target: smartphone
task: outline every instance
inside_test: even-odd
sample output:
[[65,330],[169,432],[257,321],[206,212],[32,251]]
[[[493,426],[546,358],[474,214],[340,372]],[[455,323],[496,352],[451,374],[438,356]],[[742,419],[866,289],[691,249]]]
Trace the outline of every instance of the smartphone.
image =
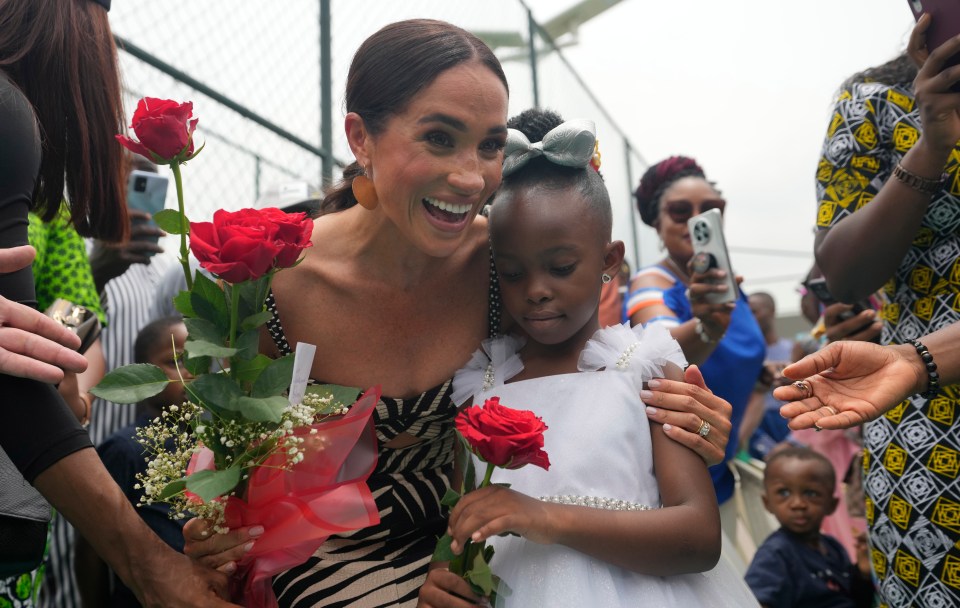
[[[829,291],[824,278],[823,277],[809,279],[804,282],[804,286],[812,293],[826,306],[833,304],[838,302]],[[853,308],[840,314],[838,319],[845,320],[854,317],[864,310],[866,310],[867,305],[861,302],[853,303]]]
[[[129,208],[141,210],[153,215],[164,209],[169,179],[156,173],[134,170],[129,175],[127,187],[127,204]],[[158,243],[159,236],[151,235],[149,236],[136,236],[132,238]],[[135,218],[134,223],[145,222]],[[156,226],[151,220],[147,225]]]
[[[925,34],[928,51],[932,51],[951,38],[960,34],[960,3],[956,0],[907,0],[916,21],[925,13],[931,14],[931,23]],[[945,68],[951,66],[960,64],[960,52],[947,60]],[[960,91],[960,82],[950,87],[954,91]]]
[[706,301],[713,303],[725,303],[738,301],[739,291],[731,265],[722,227],[722,215],[720,209],[711,209],[700,214],[690,218],[687,222],[694,253],[692,264],[695,271],[701,273],[713,268],[717,268],[726,272],[724,283],[727,287],[727,291],[711,293],[705,296]]

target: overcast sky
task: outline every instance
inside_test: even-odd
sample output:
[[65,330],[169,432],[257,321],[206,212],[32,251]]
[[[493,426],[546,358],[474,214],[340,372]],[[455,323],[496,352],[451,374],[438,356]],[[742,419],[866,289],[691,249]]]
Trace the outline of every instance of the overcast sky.
[[[605,105],[649,163],[675,153],[695,156],[728,199],[726,229],[735,269],[745,276],[746,292],[765,288],[775,295],[780,313],[797,311],[796,285],[812,261],[812,236],[816,205],[814,175],[835,92],[846,76],[896,56],[904,48],[913,20],[906,0],[662,0],[624,0],[579,29],[579,43],[563,52]],[[576,2],[568,0],[526,0],[539,21],[544,22]],[[752,255],[736,249],[745,247],[806,252],[808,257]]]

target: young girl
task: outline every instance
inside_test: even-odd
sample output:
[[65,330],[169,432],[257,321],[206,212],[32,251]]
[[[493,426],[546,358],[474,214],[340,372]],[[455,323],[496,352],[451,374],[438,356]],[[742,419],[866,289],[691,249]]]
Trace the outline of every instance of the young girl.
[[494,472],[493,481],[512,484],[510,488],[492,486],[465,495],[448,520],[455,553],[467,540],[487,540],[497,549],[491,567],[513,591],[500,599],[506,606],[606,606],[749,606],[757,604],[737,573],[723,565],[714,569],[720,555],[720,523],[715,496],[705,464],[695,453],[669,440],[658,424],[649,424],[638,395],[645,382],[655,388],[656,377],[678,377],[685,360],[677,342],[663,328],[631,328],[627,325],[599,329],[598,307],[601,285],[619,270],[625,250],[621,241],[611,242],[611,207],[603,179],[589,164],[594,150],[593,124],[586,121],[563,122],[555,113],[529,110],[508,124],[525,132],[509,131],[503,183],[490,210],[491,241],[505,307],[526,337],[506,336],[485,341],[470,363],[454,377],[454,402],[471,404],[497,395],[504,406],[532,410],[546,422],[545,447],[551,462],[550,472],[534,467]]

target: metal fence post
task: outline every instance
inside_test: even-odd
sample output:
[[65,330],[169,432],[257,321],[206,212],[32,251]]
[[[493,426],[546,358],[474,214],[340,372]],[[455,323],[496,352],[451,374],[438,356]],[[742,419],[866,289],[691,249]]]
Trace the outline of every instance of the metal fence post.
[[[332,62],[331,53],[331,13],[330,0],[321,0],[320,5],[319,23],[320,29],[320,83],[321,123],[320,128],[321,148],[329,153],[332,152],[332,84],[331,66]],[[322,189],[327,187],[333,182],[333,167],[332,156],[329,154],[322,157],[321,163],[322,169]]]
[[[634,266],[633,271],[639,269],[641,263],[639,251],[639,238],[637,229],[636,216],[633,209],[633,204],[627,206],[633,239]],[[632,148],[629,140],[624,139],[625,165],[626,169],[628,201],[633,199],[634,180],[632,174],[631,158],[632,154]]]
[[538,26],[533,16],[532,12],[528,7],[527,11],[528,19],[528,42],[531,73],[533,100],[534,107],[540,108],[537,63],[536,40],[538,33]]

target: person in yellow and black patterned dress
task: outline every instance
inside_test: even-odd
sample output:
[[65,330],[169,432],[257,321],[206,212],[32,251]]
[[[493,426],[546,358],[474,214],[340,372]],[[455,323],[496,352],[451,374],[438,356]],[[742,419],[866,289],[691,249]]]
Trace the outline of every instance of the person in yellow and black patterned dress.
[[[849,303],[865,297],[882,286],[888,300],[880,311],[884,322],[881,344],[904,344],[960,320],[960,151],[960,101],[948,89],[960,74],[940,73],[947,57],[960,50],[960,41],[951,41],[928,54],[923,34],[931,18],[924,16],[913,33],[905,55],[851,78],[844,84],[831,117],[817,173],[818,200],[816,257],[834,297]],[[873,568],[884,607],[960,606],[960,386],[952,385],[914,395],[864,427],[866,511]],[[823,405],[822,417],[832,414]]]

